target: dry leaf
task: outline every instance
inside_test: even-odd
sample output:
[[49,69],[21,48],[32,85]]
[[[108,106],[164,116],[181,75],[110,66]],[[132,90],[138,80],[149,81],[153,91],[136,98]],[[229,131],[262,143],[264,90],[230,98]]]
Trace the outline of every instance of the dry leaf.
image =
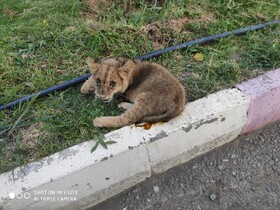
[[194,59],[197,61],[202,61],[203,59],[203,54],[199,53],[197,53],[194,55]]

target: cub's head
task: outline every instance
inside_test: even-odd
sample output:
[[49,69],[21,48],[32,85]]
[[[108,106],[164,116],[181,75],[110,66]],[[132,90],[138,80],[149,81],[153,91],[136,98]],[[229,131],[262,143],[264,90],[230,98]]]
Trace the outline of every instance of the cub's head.
[[124,58],[111,58],[101,61],[97,61],[91,58],[87,58],[87,63],[89,67],[92,74],[92,80],[95,91],[95,95],[103,100],[103,101],[108,102],[112,100],[113,96],[117,93],[121,93],[125,92],[128,87],[130,78],[133,71],[135,67],[135,63],[131,60]]

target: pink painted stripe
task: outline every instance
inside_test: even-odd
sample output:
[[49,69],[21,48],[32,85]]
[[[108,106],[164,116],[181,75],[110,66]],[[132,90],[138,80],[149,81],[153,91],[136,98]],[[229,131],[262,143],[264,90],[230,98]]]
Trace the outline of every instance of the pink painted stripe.
[[275,121],[280,120],[280,69],[276,69],[278,70],[271,71],[263,75],[240,84],[236,86],[240,90],[245,94],[251,99],[246,124],[242,131],[244,133],[250,132],[268,124]]

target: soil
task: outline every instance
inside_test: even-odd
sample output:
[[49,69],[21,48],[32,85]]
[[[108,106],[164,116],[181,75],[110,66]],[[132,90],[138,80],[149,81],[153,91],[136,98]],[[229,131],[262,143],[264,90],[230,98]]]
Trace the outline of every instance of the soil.
[[163,173],[156,175],[120,194],[90,209],[93,210],[105,210],[109,209],[116,210],[127,210],[134,209],[139,210],[143,209],[148,210],[153,210],[206,209],[280,209],[280,122],[276,123],[251,134],[245,135],[227,144],[182,165],[171,169]]

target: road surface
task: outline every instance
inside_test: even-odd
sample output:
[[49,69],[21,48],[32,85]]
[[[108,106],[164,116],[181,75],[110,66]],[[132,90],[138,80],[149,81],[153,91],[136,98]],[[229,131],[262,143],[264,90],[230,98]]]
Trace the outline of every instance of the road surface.
[[195,210],[212,209],[255,209],[280,209],[280,122],[262,129],[254,133],[243,136],[232,142],[207,153],[184,164],[152,177],[118,195],[90,209],[91,210],[165,210],[193,209]]

